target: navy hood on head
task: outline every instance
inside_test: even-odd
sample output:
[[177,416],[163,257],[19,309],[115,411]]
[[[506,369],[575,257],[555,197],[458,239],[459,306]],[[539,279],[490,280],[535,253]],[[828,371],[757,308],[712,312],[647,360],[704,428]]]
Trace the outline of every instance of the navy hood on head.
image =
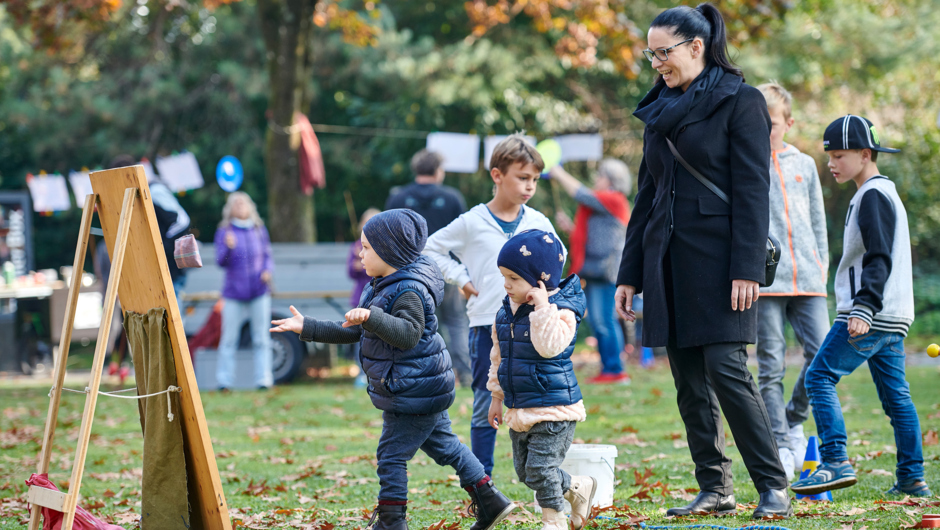
[[421,255],[414,261],[399,269],[394,273],[386,277],[380,278],[376,280],[376,289],[380,289],[389,283],[409,279],[420,282],[425,285],[428,291],[432,297],[436,306],[439,306],[443,300],[445,284],[442,273],[436,263],[426,256]]
[[550,302],[570,310],[574,312],[579,320],[583,319],[585,310],[585,296],[581,286],[580,278],[575,274],[571,274],[559,284],[559,292],[550,297]]

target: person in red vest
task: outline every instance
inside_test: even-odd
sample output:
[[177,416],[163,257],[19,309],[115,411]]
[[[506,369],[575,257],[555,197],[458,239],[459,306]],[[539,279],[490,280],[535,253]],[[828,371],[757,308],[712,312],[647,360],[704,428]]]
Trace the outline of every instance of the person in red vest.
[[589,384],[628,384],[631,378],[624,370],[621,355],[624,348],[623,330],[614,309],[615,304],[616,280],[630,213],[630,206],[626,196],[631,190],[631,174],[626,164],[620,160],[609,158],[601,161],[590,189],[558,165],[548,173],[579,205],[573,222],[564,212],[558,211],[555,218],[561,229],[570,232],[569,244],[571,264],[569,273],[577,274],[586,282],[585,289],[588,307],[587,317],[598,343],[602,366],[600,374],[585,381]]

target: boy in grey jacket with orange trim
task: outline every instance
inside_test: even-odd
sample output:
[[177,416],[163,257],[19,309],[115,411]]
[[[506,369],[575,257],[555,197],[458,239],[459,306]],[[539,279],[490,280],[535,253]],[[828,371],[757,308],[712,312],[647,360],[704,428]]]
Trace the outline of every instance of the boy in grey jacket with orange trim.
[[[770,138],[772,150],[770,173],[770,233],[775,235],[783,245],[774,284],[761,288],[758,306],[758,336],[757,349],[759,386],[775,436],[781,462],[789,479],[802,468],[807,442],[802,425],[809,418],[810,408],[804,384],[805,374],[829,329],[826,286],[829,261],[826,220],[820,181],[814,160],[791,145],[784,143],[784,137],[793,124],[791,94],[777,83],[768,83],[757,87],[765,97],[772,125]],[[786,349],[785,327],[788,320],[803,348],[804,362],[789,401],[785,405],[783,384]]]

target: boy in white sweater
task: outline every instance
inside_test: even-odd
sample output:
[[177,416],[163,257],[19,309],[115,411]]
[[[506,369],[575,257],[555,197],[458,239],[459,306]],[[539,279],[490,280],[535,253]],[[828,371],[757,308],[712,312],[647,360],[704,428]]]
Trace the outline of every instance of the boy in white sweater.
[[[468,300],[467,311],[470,322],[469,346],[473,379],[471,387],[474,394],[473,416],[471,422],[471,449],[484,466],[488,475],[492,474],[496,430],[486,421],[491,396],[486,387],[490,351],[492,347],[491,329],[504,296],[502,277],[496,263],[498,254],[508,239],[516,233],[530,229],[539,229],[555,233],[552,223],[541,213],[524,205],[536,192],[540,173],[544,168],[544,162],[534,147],[526,142],[522,134],[515,134],[506,138],[494,148],[490,164],[495,193],[491,201],[476,206],[430,236],[424,251],[440,268],[446,282],[459,286]],[[451,253],[459,260],[453,260]]]
[[[507,295],[499,312],[492,333],[491,365],[487,387],[493,394],[487,419],[495,429],[503,422],[510,428],[514,466],[519,479],[536,492],[536,498],[542,510],[543,530],[568,530],[563,511],[565,499],[571,504],[571,525],[574,530],[581,530],[587,520],[598,481],[588,476],[571,476],[560,468],[573,439],[577,422],[585,420],[586,414],[582,397],[570,357],[577,339],[577,329],[585,311],[586,299],[577,274],[562,279],[564,248],[556,235],[547,231],[529,230],[510,238],[499,254],[498,263]],[[503,404],[509,408],[503,416]]]

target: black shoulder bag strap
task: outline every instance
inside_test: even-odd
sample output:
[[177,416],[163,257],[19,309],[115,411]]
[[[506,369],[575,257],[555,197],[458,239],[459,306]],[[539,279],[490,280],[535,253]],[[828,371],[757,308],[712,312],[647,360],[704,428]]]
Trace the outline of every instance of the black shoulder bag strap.
[[729,197],[716,185],[709,179],[703,175],[694,168],[681,156],[673,143],[669,138],[665,138],[671,151],[674,156],[683,167],[688,171],[701,183],[727,204],[730,206],[731,203]]
[[[716,184],[692,167],[680,154],[671,140],[667,137],[665,138],[670,150],[678,162],[694,177],[702,184],[716,195],[724,202],[730,206],[731,202],[727,194],[722,191]],[[763,285],[766,287],[772,284],[775,276],[776,268],[780,258],[781,249],[778,241],[772,235],[768,234],[767,251],[767,256],[765,264],[765,281]]]

